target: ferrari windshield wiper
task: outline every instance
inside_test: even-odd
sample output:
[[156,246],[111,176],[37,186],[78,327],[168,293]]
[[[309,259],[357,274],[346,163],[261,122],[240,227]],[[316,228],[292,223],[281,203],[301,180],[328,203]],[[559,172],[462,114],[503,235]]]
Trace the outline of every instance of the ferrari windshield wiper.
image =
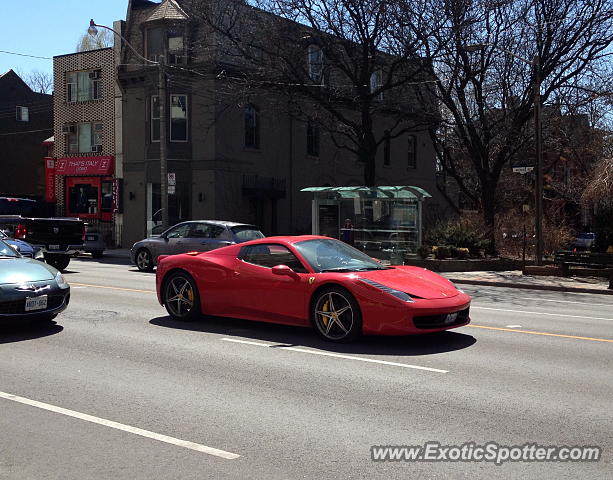
[[356,269],[356,271],[362,271],[381,270],[385,270],[389,269],[389,267],[381,266],[375,266],[371,267],[365,267]]
[[385,267],[352,267],[354,268],[348,267],[335,267],[337,268],[333,268],[321,270],[321,273],[328,272],[357,272],[373,270],[386,270],[389,268]]
[[325,269],[321,270],[321,273],[330,272],[349,272],[356,271],[356,269],[354,268],[341,267],[337,267],[335,268]]

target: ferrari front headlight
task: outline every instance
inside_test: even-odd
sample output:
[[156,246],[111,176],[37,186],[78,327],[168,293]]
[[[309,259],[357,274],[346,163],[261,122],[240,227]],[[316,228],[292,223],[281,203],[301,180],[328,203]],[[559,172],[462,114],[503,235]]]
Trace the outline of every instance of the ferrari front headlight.
[[365,278],[360,278],[361,281],[395,297],[399,299],[408,303],[413,303],[414,299],[410,295],[406,293],[381,284],[372,280]]

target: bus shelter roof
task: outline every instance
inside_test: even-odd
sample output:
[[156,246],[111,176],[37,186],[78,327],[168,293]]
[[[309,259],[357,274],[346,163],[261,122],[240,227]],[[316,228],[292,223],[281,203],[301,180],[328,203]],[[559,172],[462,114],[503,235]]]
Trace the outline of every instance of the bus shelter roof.
[[316,194],[321,193],[330,193],[335,194],[340,198],[363,198],[367,199],[376,198],[403,199],[411,199],[421,201],[425,198],[431,198],[431,195],[425,190],[420,187],[412,186],[378,186],[374,187],[358,186],[348,186],[344,187],[310,187],[304,188],[300,191],[307,192],[312,192]]

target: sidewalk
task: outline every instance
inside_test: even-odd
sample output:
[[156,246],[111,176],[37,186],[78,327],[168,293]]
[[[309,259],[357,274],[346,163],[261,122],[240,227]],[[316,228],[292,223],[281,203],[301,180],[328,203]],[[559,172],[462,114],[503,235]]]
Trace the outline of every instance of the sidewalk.
[[130,249],[115,248],[113,249],[107,249],[103,252],[105,257],[118,258],[124,258],[130,260]]
[[[454,272],[444,272],[440,274],[457,284],[464,284],[540,290],[546,290],[585,293],[592,293],[613,295],[613,290],[608,289],[608,279],[600,277],[575,277],[541,276],[523,275],[521,271],[504,271],[500,272],[488,271]],[[130,249],[109,249],[104,252],[104,257],[125,259],[128,264],[130,261]]]
[[504,271],[500,272],[486,271],[460,272],[445,272],[440,274],[457,284],[464,284],[488,286],[498,286],[510,288],[520,288],[538,290],[547,290],[584,293],[592,293],[613,295],[613,290],[608,289],[609,281],[607,278],[599,277],[571,277],[549,276],[523,275],[521,271]]

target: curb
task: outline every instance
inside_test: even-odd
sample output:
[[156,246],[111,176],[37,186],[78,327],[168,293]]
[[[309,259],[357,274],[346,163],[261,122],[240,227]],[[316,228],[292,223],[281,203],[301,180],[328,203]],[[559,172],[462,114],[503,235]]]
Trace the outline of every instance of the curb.
[[447,279],[454,283],[461,284],[501,287],[536,290],[543,290],[567,292],[613,295],[613,290],[605,289],[599,289],[579,287],[550,286],[548,285],[536,285],[516,283],[503,282],[480,280],[458,279],[447,277]]

